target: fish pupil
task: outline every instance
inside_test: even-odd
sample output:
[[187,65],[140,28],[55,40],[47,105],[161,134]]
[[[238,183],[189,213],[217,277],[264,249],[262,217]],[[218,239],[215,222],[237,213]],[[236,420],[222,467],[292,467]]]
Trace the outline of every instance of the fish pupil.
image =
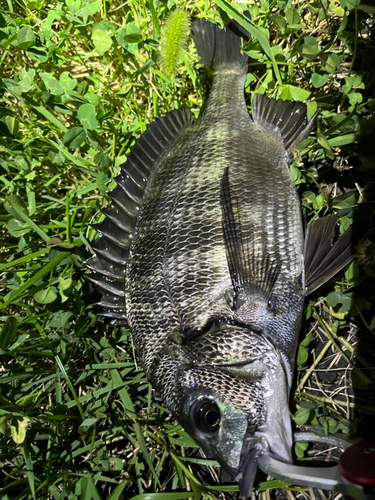
[[210,433],[215,432],[219,428],[220,420],[220,412],[218,407],[215,401],[208,399],[204,398],[196,401],[192,406],[190,410],[190,415],[197,429],[204,433]]
[[215,410],[211,410],[206,413],[205,418],[207,424],[213,427],[217,426],[219,422],[219,415],[217,411]]

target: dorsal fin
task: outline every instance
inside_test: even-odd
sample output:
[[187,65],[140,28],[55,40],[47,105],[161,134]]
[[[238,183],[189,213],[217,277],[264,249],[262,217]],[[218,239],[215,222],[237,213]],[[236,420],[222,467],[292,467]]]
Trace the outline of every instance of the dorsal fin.
[[92,245],[96,254],[83,263],[92,272],[84,276],[99,288],[103,299],[98,304],[100,308],[99,314],[113,319],[119,324],[126,323],[125,300],[125,276],[129,250],[132,236],[150,172],[161,157],[169,148],[179,135],[191,122],[191,113],[187,106],[167,113],[164,117],[155,118],[131,149],[126,162],[122,165],[120,174],[115,178],[117,185],[109,194],[112,200],[111,204],[101,211],[107,216],[104,221],[93,226],[101,235]]
[[307,120],[307,109],[306,104],[299,102],[276,100],[257,93],[253,95],[252,104],[252,114],[253,120],[258,122],[266,126],[273,131],[277,131],[281,134],[285,148],[292,159],[293,155],[292,150],[296,148],[300,142],[308,137],[312,130],[319,112],[317,111],[309,122]]
[[280,270],[278,265],[271,256],[260,248],[256,241],[254,231],[250,231],[250,237],[244,238],[241,226],[241,216],[238,207],[234,207],[235,203],[231,196],[229,182],[229,168],[227,167],[224,172],[221,184],[222,226],[229,272],[230,272],[234,294],[234,307],[237,308],[241,306],[238,302],[243,291],[251,301],[250,296],[259,295],[267,301],[271,298],[274,286]]
[[306,294],[309,294],[318,288],[331,278],[353,259],[354,255],[354,243],[353,226],[350,226],[337,240],[332,246],[332,242],[337,218],[335,214],[317,219],[308,226],[306,235],[304,256],[305,262],[305,272]]

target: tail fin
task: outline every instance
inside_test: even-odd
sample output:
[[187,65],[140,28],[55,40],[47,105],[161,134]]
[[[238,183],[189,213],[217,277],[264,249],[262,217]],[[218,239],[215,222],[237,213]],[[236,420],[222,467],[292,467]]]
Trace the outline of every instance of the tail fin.
[[[223,29],[207,20],[208,19],[197,19],[192,23],[193,37],[197,52],[201,59],[200,63],[216,68],[221,65],[237,63],[242,67],[244,71],[247,71],[247,64],[248,56],[241,52],[241,36],[235,33],[231,25]],[[237,28],[237,33],[240,33]]]

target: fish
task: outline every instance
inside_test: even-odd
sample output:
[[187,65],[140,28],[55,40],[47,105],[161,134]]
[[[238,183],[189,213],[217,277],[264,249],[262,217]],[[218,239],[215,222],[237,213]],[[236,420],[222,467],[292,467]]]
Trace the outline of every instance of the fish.
[[337,217],[333,215],[316,219],[304,233],[299,199],[289,168],[294,150],[313,130],[317,113],[308,122],[306,103],[272,99],[255,92],[252,99],[252,116],[248,111],[244,95],[248,56],[241,51],[243,34],[232,25],[223,28],[205,19],[197,19],[191,25],[200,63],[211,69],[208,90],[197,120],[193,120],[190,109],[184,106],[155,119],[135,143],[116,178],[117,187],[109,193],[112,203],[102,210],[107,219],[94,227],[101,234],[93,244],[95,254],[84,263],[91,272],[86,276],[101,291],[100,313],[118,324],[128,325],[145,373],[169,410],[209,457],[218,461],[227,480],[237,482],[244,497],[251,495],[259,457],[266,454],[286,463],[292,462],[293,439],[288,401],[293,378],[294,362],[305,297],[342,269],[353,257],[351,228],[333,242]]

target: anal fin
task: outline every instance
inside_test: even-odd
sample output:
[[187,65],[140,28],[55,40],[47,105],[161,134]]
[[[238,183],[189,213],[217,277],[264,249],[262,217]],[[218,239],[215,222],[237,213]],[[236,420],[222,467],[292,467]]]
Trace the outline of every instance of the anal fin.
[[298,145],[301,142],[309,136],[314,126],[319,110],[314,115],[308,123],[307,118],[307,107],[305,103],[298,102],[278,100],[256,93],[252,100],[252,114],[253,120],[262,124],[272,130],[280,133],[284,143],[285,148],[290,158],[293,158],[293,151]]

